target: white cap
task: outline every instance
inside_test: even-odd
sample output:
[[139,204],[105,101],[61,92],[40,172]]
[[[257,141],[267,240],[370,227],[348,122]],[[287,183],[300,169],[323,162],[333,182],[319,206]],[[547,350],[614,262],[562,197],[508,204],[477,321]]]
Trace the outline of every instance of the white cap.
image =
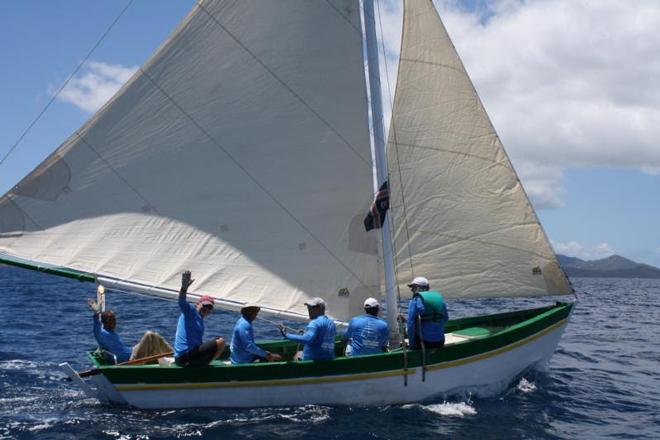
[[326,304],[325,302],[322,298],[316,297],[304,303],[306,306],[311,307],[315,307],[320,306],[324,309]]
[[250,308],[259,308],[260,310],[261,306],[257,303],[255,302],[247,302],[249,303],[245,303],[242,307],[241,305],[241,310],[247,309]]
[[429,283],[426,277],[415,277],[410,284],[407,285],[410,287],[414,286],[425,287],[429,287]]
[[364,308],[375,308],[379,307],[379,303],[375,298],[369,297],[371,298],[366,299],[364,303]]

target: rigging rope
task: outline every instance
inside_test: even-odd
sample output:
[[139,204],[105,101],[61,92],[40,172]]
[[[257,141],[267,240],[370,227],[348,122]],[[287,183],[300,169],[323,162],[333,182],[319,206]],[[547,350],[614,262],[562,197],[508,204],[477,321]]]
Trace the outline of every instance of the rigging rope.
[[99,39],[61,86],[51,98],[44,108],[28,126],[19,137],[17,141],[12,145],[7,153],[0,160],[0,165],[2,165],[13,152],[40,119],[45,113],[54,101],[73,78],[87,61],[92,54],[98,47],[119,20],[124,14],[134,1],[135,0],[130,0],[127,4],[104,32]]

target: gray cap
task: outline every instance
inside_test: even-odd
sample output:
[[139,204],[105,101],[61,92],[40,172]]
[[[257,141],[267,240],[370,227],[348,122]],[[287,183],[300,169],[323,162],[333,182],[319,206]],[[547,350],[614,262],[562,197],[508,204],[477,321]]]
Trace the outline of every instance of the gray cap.
[[306,306],[311,307],[315,307],[319,306],[323,308],[325,308],[326,304],[324,300],[320,297],[316,297],[304,303]]

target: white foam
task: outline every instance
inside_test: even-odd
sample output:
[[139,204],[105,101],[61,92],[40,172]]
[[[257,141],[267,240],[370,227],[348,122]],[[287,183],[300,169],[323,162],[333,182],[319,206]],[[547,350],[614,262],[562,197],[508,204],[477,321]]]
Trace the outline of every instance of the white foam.
[[476,415],[477,413],[476,409],[472,406],[470,401],[464,402],[458,402],[454,403],[445,401],[445,402],[438,404],[431,404],[427,405],[413,404],[403,405],[402,409],[408,409],[416,407],[447,417],[463,417]]
[[532,382],[527,381],[525,378],[521,378],[517,386],[517,389],[522,392],[525,393],[533,392],[537,389],[536,385]]
[[11,360],[0,362],[0,370],[19,370],[36,369],[40,367],[40,365],[34,362],[18,359]]

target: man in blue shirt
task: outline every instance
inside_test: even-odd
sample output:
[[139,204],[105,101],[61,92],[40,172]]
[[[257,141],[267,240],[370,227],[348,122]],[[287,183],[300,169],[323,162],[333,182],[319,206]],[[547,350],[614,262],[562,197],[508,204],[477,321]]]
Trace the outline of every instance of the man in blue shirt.
[[95,338],[101,349],[109,353],[115,358],[111,360],[115,363],[122,363],[130,360],[143,358],[161,354],[168,355],[172,353],[172,347],[158,333],[151,331],[147,331],[137,345],[132,348],[124,344],[119,336],[115,331],[116,327],[116,315],[111,311],[100,312],[100,306],[96,304],[93,300],[88,299],[88,304],[94,313],[93,318],[93,330]]
[[305,304],[307,307],[310,320],[303,335],[299,335],[290,333],[285,333],[283,326],[280,326],[280,330],[285,338],[300,343],[304,344],[303,355],[303,360],[332,360],[335,356],[334,349],[335,343],[336,327],[333,321],[328,318],[325,314],[325,301],[321,298],[314,298]]
[[204,319],[213,310],[214,304],[213,298],[207,295],[202,296],[194,306],[186,301],[188,287],[194,282],[189,271],[182,273],[182,281],[178,299],[179,307],[181,311],[177,325],[174,352],[176,365],[190,367],[205,366],[220,356],[224,348],[225,343],[222,338],[217,337],[213,340],[203,342],[204,326]]
[[115,358],[116,363],[120,363],[128,361],[131,357],[132,349],[123,343],[119,335],[115,332],[116,324],[116,315],[111,311],[105,311],[101,313],[98,306],[91,299],[87,302],[93,313],[93,330],[95,338],[101,349],[112,354]]
[[378,318],[379,308],[379,302],[374,298],[368,298],[364,304],[365,314],[351,319],[347,330],[342,339],[346,344],[350,339],[350,343],[346,347],[346,356],[355,355],[353,356],[380,353],[387,350],[389,335],[388,326],[386,322]]
[[252,323],[256,318],[260,310],[259,304],[248,304],[241,308],[241,316],[237,322],[233,330],[230,348],[231,353],[230,358],[232,364],[250,363],[260,359],[264,359],[269,362],[281,360],[281,356],[277,354],[273,354],[257,346],[254,339]]
[[[442,295],[436,291],[429,291],[429,281],[424,277],[417,277],[408,285],[413,293],[413,295],[408,307],[407,328],[409,343],[412,348],[421,348],[421,341],[423,341],[425,348],[439,348],[443,346],[445,341],[444,332],[444,325],[448,320],[448,314]],[[421,335],[419,331],[421,328]]]

